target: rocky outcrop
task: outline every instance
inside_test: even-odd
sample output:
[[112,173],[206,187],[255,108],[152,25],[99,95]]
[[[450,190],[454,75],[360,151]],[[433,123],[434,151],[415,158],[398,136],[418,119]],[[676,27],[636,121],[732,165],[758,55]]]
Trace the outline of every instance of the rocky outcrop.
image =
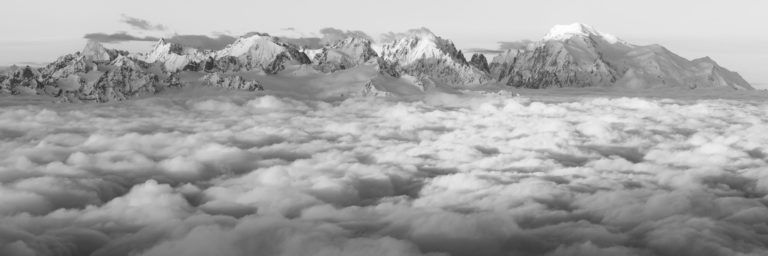
[[486,57],[482,54],[478,53],[474,53],[476,54],[473,54],[469,63],[472,66],[484,72],[489,73],[490,71],[488,63]]
[[313,62],[316,68],[317,69],[323,72],[333,72],[338,70],[342,70],[354,67],[370,61],[378,57],[377,53],[372,49],[370,40],[362,38],[352,37],[337,41],[323,48],[321,52],[316,54]]
[[203,85],[221,88],[230,89],[250,91],[263,91],[264,89],[262,85],[258,81],[254,80],[247,80],[240,76],[235,75],[227,76],[217,73],[212,73],[204,76],[200,79],[202,81]]
[[23,68],[17,67],[12,67],[7,73],[0,75],[0,93],[17,95],[20,94],[36,94],[44,89],[44,85],[40,80],[41,75],[40,75],[39,71],[27,66]]
[[389,92],[384,91],[377,89],[373,82],[374,81],[369,80],[364,84],[362,89],[357,93],[357,96],[366,97],[384,97],[389,96],[392,94]]
[[77,54],[70,54],[60,57],[55,61],[49,64],[42,69],[41,68],[42,78],[48,82],[52,82],[60,78],[66,77],[73,74],[82,73],[87,73],[93,70],[97,69],[98,65],[83,54],[75,53]]

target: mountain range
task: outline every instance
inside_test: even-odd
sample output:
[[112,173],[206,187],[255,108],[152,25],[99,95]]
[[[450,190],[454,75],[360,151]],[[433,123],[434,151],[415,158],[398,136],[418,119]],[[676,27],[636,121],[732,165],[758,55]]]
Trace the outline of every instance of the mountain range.
[[[174,87],[183,87],[193,82],[199,82],[203,85],[235,89],[264,90],[260,82],[247,79],[247,74],[298,76],[310,74],[322,77],[323,82],[340,76],[336,73],[352,72],[371,73],[363,70],[376,70],[374,77],[362,78],[361,93],[368,95],[370,91],[383,91],[372,81],[390,78],[406,81],[422,90],[430,86],[461,87],[473,87],[498,84],[520,88],[607,87],[643,89],[654,88],[726,88],[752,90],[751,86],[737,73],[724,68],[708,57],[692,60],[686,59],[659,45],[640,46],[632,44],[583,24],[556,25],[539,41],[529,43],[520,48],[507,50],[488,60],[487,56],[477,53],[472,55],[469,61],[453,42],[425,30],[415,30],[389,41],[377,43],[367,38],[353,36],[329,43],[318,49],[305,49],[265,33],[252,33],[244,35],[223,49],[216,51],[196,49],[161,39],[148,53],[133,53],[107,48],[96,42],[90,41],[81,52],[66,55],[42,68],[16,67],[0,74],[0,93],[50,95],[66,102],[103,102],[125,100],[136,96],[152,94]],[[198,80],[189,81],[180,74],[200,74]]]

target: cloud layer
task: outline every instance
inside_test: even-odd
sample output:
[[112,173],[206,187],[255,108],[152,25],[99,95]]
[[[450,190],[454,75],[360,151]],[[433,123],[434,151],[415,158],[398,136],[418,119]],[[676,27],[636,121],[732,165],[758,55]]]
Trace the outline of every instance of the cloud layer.
[[128,16],[124,14],[123,13],[121,22],[122,22],[129,25],[134,28],[142,30],[156,30],[160,31],[167,30],[167,27],[161,24],[153,24],[146,20]]
[[523,49],[525,48],[532,43],[534,42],[530,40],[522,40],[520,41],[504,41],[498,42],[499,46],[499,50],[506,51],[504,50],[517,49]]
[[146,36],[145,37],[135,36],[123,31],[124,32],[111,33],[113,34],[105,33],[90,33],[83,36],[83,38],[103,43],[116,43],[130,41],[157,41],[160,39],[156,37]]
[[373,98],[355,98],[334,102],[242,95],[227,97],[181,98],[152,98],[110,105],[0,107],[0,255],[509,255],[766,255],[768,240],[764,234],[768,217],[765,199],[768,192],[768,118],[768,103],[715,100],[686,101],[631,98],[530,98],[501,95],[430,95],[420,102]]
[[[350,31],[327,27],[320,30],[321,37],[280,37],[281,40],[299,46],[311,49],[318,49],[327,44],[350,37],[357,37],[371,40],[373,39],[362,31]],[[175,34],[163,37],[168,41],[199,49],[210,50],[219,50],[236,41],[238,36],[223,34],[218,33],[216,36],[196,35],[189,35]],[[91,33],[84,35],[85,39],[92,40],[103,43],[117,43],[131,41],[158,41],[162,37],[150,36],[136,36],[124,31],[114,33]],[[136,28],[143,30],[166,30],[167,28],[162,25],[152,25],[149,21],[124,16],[124,22]],[[256,32],[249,32],[245,36],[256,34],[268,34]],[[295,28],[284,28],[283,31],[295,31]]]

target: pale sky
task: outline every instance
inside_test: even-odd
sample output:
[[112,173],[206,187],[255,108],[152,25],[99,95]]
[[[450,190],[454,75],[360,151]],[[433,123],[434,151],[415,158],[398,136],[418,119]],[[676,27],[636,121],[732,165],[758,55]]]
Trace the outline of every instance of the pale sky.
[[[710,56],[725,67],[738,72],[751,83],[768,83],[768,0],[737,0],[733,1],[699,0],[635,0],[631,1],[567,0],[516,1],[500,0],[447,1],[425,0],[396,0],[382,1],[336,0],[315,1],[303,0],[274,0],[270,1],[234,0],[201,1],[181,0],[138,0],[122,1],[100,0],[27,0],[6,2],[0,19],[0,65],[27,62],[48,62],[61,55],[81,49],[85,43],[83,36],[88,33],[114,33],[123,31],[136,36],[161,36],[175,33],[212,35],[219,33],[234,35],[257,31],[274,34],[287,33],[283,28],[295,28],[295,35],[317,33],[321,28],[330,27],[346,30],[361,30],[375,37],[386,32],[399,32],[418,27],[427,27],[437,34],[454,41],[459,48],[497,48],[497,41],[512,41],[525,39],[538,40],[554,25],[581,22],[635,44],[658,43],[689,59]],[[160,24],[168,28],[164,31],[144,31],[135,29],[123,22],[123,15],[143,19],[155,25]]]

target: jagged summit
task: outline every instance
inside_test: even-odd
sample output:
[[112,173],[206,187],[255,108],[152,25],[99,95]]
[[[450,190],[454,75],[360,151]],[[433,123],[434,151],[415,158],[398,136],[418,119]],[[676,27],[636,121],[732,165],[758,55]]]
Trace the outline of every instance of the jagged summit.
[[410,31],[398,39],[386,44],[382,45],[380,54],[382,66],[386,73],[392,74],[403,73],[419,77],[427,77],[441,82],[448,85],[478,85],[489,81],[487,73],[469,64],[462,53],[456,47],[452,41],[438,36],[424,28]]
[[400,64],[407,65],[415,62],[421,59],[444,59],[457,62],[460,64],[466,64],[466,60],[462,54],[458,51],[453,42],[438,36],[426,29],[415,29],[408,32],[406,36],[382,46],[382,57],[386,60],[392,60],[397,59]]
[[601,38],[605,40],[610,43],[618,43],[623,41],[618,38],[610,34],[603,33],[592,27],[588,25],[580,23],[573,23],[566,25],[556,25],[544,36],[543,40],[565,40],[569,39],[573,37],[596,37]]
[[150,63],[161,62],[166,70],[173,72],[174,71],[178,71],[186,68],[190,65],[205,60],[210,53],[205,51],[201,51],[197,49],[189,47],[185,47],[180,44],[171,42],[161,38],[154,46],[151,51],[146,54],[143,61]]
[[[164,39],[160,39],[153,47],[151,51],[147,55],[147,60],[157,59],[163,56],[163,55],[172,54],[180,55],[184,53],[183,50],[183,46],[179,44],[168,42]],[[152,62],[154,61],[149,61]]]

